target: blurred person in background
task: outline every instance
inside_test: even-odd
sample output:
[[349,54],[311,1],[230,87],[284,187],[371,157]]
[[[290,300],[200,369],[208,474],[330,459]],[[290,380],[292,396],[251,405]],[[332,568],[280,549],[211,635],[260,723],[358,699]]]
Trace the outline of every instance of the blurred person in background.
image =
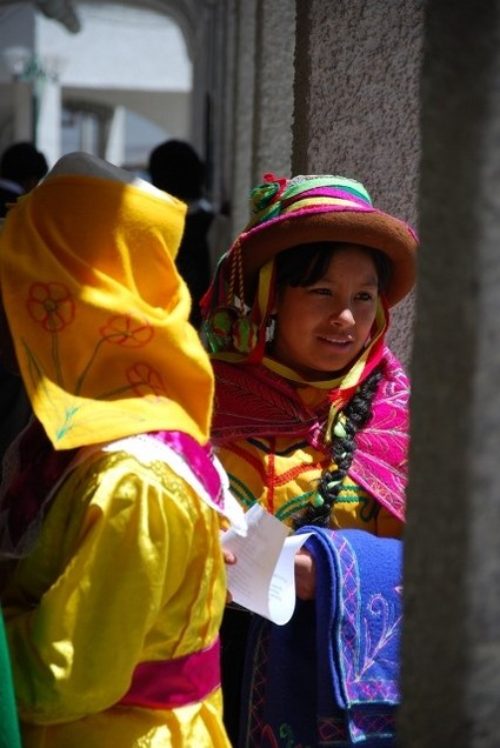
[[155,147],[149,156],[149,173],[154,186],[173,195],[188,205],[184,232],[176,262],[177,268],[188,286],[192,299],[190,322],[199,330],[201,323],[201,313],[198,305],[210,282],[211,270],[209,232],[214,220],[214,209],[204,196],[206,169],[205,164],[189,143],[179,140],[168,140]]
[[0,159],[0,218],[5,217],[9,205],[15,202],[19,196],[28,193],[46,174],[49,168],[45,157],[31,142],[17,142],[6,148]]
[[[5,149],[0,160],[0,225],[8,210],[16,201],[21,196],[31,191],[47,173],[48,167],[45,156],[31,142],[16,142]],[[0,362],[0,465],[7,447],[28,421],[31,413],[31,408],[22,381],[18,374],[7,367],[4,362]]]

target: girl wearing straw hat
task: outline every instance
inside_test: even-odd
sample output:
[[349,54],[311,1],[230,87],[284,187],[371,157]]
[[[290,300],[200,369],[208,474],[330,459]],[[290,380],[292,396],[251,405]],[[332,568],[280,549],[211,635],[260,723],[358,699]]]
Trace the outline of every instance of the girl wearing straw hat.
[[222,722],[218,632],[226,597],[224,568],[219,539],[221,517],[241,519],[224,490],[221,475],[207,448],[213,385],[210,363],[188,321],[190,296],[173,263],[183,230],[185,204],[116,167],[84,154],[70,154],[59,161],[45,180],[10,211],[0,238],[0,283],[7,324],[2,348],[4,354],[10,337],[35,418],[6,455],[0,502],[3,604],[24,745],[57,748],[200,746],[229,746]]
[[[349,178],[325,175],[280,179],[271,174],[251,193],[251,221],[221,261],[212,286],[203,303],[205,340],[217,375],[212,440],[229,477],[232,491],[245,509],[257,502],[295,531],[313,533],[296,559],[297,608],[291,622],[282,628],[228,607],[223,626],[223,682],[226,722],[234,745],[349,745],[363,740],[363,745],[391,745],[394,738],[395,709],[399,699],[397,656],[400,616],[400,539],[403,527],[408,445],[408,382],[402,367],[385,344],[390,308],[409,293],[415,280],[416,235],[404,222],[375,208],[363,185]],[[369,609],[376,599],[381,607]]]

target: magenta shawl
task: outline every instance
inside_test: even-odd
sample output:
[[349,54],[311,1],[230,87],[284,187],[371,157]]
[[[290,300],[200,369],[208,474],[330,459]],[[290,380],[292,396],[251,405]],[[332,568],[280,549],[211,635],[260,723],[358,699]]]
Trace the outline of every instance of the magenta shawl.
[[[212,443],[220,446],[239,439],[261,436],[284,436],[305,438],[310,445],[327,453],[330,449],[325,443],[325,431],[331,403],[326,390],[324,400],[318,408],[309,408],[302,403],[295,385],[269,370],[263,365],[234,365],[220,361],[213,361],[216,378],[215,406],[212,433]],[[364,428],[355,437],[356,448],[349,474],[352,479],[370,493],[379,503],[400,520],[404,520],[405,498],[409,436],[409,381],[401,365],[389,349],[385,347],[379,364],[382,377],[372,404],[372,417]]]

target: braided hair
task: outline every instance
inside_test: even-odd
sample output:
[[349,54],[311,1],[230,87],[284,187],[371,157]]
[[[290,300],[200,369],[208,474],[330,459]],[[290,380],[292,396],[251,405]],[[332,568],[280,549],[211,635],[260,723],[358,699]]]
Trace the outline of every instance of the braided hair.
[[383,374],[378,367],[371,374],[359,387],[342,412],[345,418],[344,425],[339,419],[340,413],[332,427],[332,456],[336,468],[332,471],[328,470],[323,472],[317,490],[322,502],[317,505],[310,504],[293,518],[292,523],[294,531],[305,525],[313,525],[321,527],[328,527],[332,508],[339,495],[344,480],[352,463],[356,446],[355,437],[359,430],[363,428],[369,420],[372,414],[372,402]]

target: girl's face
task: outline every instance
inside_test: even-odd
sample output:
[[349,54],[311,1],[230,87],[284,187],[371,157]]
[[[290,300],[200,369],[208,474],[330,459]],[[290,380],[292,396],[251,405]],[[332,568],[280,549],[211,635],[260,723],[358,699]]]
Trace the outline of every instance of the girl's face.
[[276,360],[292,369],[306,380],[315,381],[329,378],[340,373],[354,361],[365,346],[375,319],[379,285],[375,264],[369,253],[356,245],[345,245],[333,254],[324,276],[312,285],[304,287],[285,286],[279,293],[276,309],[276,331],[271,353]]

